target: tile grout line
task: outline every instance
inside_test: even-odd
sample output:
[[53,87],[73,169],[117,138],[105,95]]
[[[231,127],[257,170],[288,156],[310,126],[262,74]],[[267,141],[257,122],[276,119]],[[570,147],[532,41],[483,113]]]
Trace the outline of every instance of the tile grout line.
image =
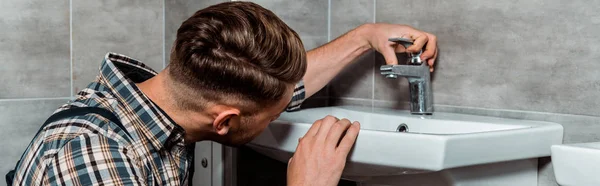
[[[371,106],[372,111],[375,107],[375,78],[376,68],[374,64],[373,66],[373,73],[371,74],[372,76],[372,89]],[[373,0],[373,23],[376,23],[376,12],[377,0]],[[374,53],[373,60],[373,65],[374,63],[375,65],[376,57]]]
[[331,40],[331,0],[328,0],[328,5],[327,22],[327,41],[330,42]]
[[[579,114],[556,113],[550,112],[530,111],[526,110],[517,110],[505,109],[483,108],[478,107],[462,106],[454,105],[438,104],[434,104],[434,107],[437,106],[452,108],[464,109],[481,110],[488,111],[492,111],[520,113],[530,114],[551,115],[571,116],[584,117],[589,117],[600,118],[600,116],[589,115]],[[364,98],[363,98],[341,97],[343,98],[334,98],[344,100],[361,101],[383,102],[396,102],[392,100],[376,100]],[[408,103],[408,101],[407,101],[403,101],[401,102]]]
[[501,109],[489,108],[485,108],[466,106],[448,105],[442,104],[434,104],[434,107],[437,106],[453,108],[466,109],[476,110],[493,111],[506,112],[521,113],[530,114],[551,115],[571,116],[586,117],[600,117],[600,116],[589,115],[579,114],[558,113],[548,112],[535,111],[521,110]]
[[377,0],[373,0],[373,23],[376,23],[376,14],[377,4]]
[[70,90],[69,88],[70,92],[69,94],[71,98],[72,97],[74,96],[74,87],[73,72],[74,74],[73,67],[73,28],[72,24],[73,20],[73,15],[72,0],[69,0],[69,23],[70,41]]
[[210,152],[211,150],[210,157],[210,164],[209,162],[210,168],[209,166],[210,171],[211,179],[210,178],[211,185],[214,185],[214,176],[213,172],[214,170],[213,157],[214,159],[213,154],[214,153],[213,150],[214,150],[213,147],[214,142],[210,142]]
[[163,14],[162,19],[163,25],[162,32],[163,30],[162,45],[162,55],[163,65],[163,69],[166,68],[166,45],[165,47],[166,43],[166,3],[167,5],[166,1],[168,0],[163,0]]
[[[327,20],[327,42],[330,42],[331,40],[331,13],[332,5],[331,0],[328,0]],[[326,85],[326,91],[325,89],[326,97],[330,97],[330,88],[332,88],[328,85]],[[329,105],[329,98],[327,98],[325,102],[326,105]]]

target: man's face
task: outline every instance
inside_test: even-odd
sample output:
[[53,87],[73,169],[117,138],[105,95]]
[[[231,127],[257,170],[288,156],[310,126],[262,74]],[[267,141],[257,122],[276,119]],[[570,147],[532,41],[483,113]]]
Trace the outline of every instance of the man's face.
[[252,116],[241,116],[240,120],[240,124],[235,128],[231,128],[227,135],[227,142],[223,143],[226,145],[233,146],[239,146],[248,143],[261,134],[263,130],[267,127],[269,123],[278,118],[281,112],[285,110],[293,95],[294,85],[289,85],[285,94],[280,101],[272,106],[256,112],[259,112]]

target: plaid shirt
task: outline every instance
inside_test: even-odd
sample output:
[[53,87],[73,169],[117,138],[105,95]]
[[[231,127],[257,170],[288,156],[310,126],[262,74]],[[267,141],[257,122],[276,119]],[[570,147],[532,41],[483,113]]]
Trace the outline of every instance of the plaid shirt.
[[[90,114],[62,119],[51,123],[42,128],[29,145],[17,166],[14,185],[187,185],[188,171],[192,164],[193,151],[191,147],[184,144],[184,130],[180,127],[163,111],[139,90],[135,84],[142,82],[154,76],[156,72],[137,60],[121,55],[108,53],[100,67],[100,75],[86,88],[79,92],[76,99],[67,104],[60,107],[56,112],[74,107],[98,107],[106,109],[114,113],[119,119],[127,132],[108,120],[96,114]],[[304,97],[304,85],[300,82],[297,86],[288,110],[298,108]]]

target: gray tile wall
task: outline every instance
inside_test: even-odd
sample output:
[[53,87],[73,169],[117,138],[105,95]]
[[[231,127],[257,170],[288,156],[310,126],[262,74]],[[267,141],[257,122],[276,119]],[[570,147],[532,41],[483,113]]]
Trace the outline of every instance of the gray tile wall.
[[[9,170],[13,169],[28,144],[39,127],[51,113],[62,104],[66,103],[71,96],[70,17],[70,0],[49,1],[37,0],[2,0],[0,4],[0,61],[0,129],[0,176],[6,174]],[[7,185],[2,178],[0,186]]]
[[327,42],[327,36],[328,0],[293,0],[295,1],[287,0],[250,0],[272,11],[281,19],[299,34],[307,50],[315,48]]
[[[370,51],[353,62],[350,66],[346,67],[342,73],[329,83],[329,93],[330,97],[344,97],[368,99],[373,99],[373,70],[375,55],[375,51]],[[330,33],[330,38],[332,39],[336,38],[353,29],[363,24],[374,22],[374,5],[373,0],[331,0]],[[334,104],[336,100],[332,100],[332,104]]]
[[74,91],[76,92],[87,86],[89,82],[93,80],[98,73],[98,68],[107,52],[113,52],[123,54],[138,59],[158,71],[164,67],[163,53],[164,43],[164,17],[163,13],[164,9],[164,0],[88,0],[84,1],[80,0],[72,0],[72,50]]
[[[164,0],[60,0],[54,1],[32,0],[1,0],[0,5],[0,75],[0,129],[0,168],[0,175],[4,175],[8,170],[12,169],[39,127],[56,108],[65,103],[78,91],[87,85],[98,73],[98,68],[106,52],[117,52],[139,59],[156,70],[164,68]],[[1,180],[0,186],[5,186],[5,181]]]
[[66,97],[70,97],[70,66],[69,25],[69,0],[46,1],[42,0],[1,0],[0,5],[0,57],[2,61],[0,67],[0,99],[25,98]]

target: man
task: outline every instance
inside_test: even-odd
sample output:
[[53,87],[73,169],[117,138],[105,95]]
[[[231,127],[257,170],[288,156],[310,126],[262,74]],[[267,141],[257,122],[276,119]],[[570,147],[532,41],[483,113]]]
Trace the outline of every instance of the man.
[[[407,37],[414,40],[414,45],[407,52],[416,52],[427,44],[422,58],[432,65],[437,55],[434,36],[407,26],[382,24],[369,24],[358,27],[328,44],[306,53],[298,35],[271,12],[253,3],[247,2],[229,2],[212,6],[197,12],[183,23],[177,32],[177,38],[172,49],[170,64],[162,72],[157,73],[140,62],[125,56],[111,53],[107,54],[100,68],[100,75],[85,89],[79,92],[75,100],[63,106],[44,124],[27,149],[17,166],[13,185],[187,185],[193,152],[190,144],[204,140],[212,140],[226,145],[237,146],[249,142],[283,111],[298,108],[303,99],[318,91],[355,58],[372,48],[382,53],[389,64],[397,64],[395,53],[406,50],[386,40],[391,37]],[[288,185],[336,185],[340,178],[347,155],[359,133],[359,123],[328,116],[315,122],[305,136],[301,138],[296,152],[290,160],[288,170]]]

